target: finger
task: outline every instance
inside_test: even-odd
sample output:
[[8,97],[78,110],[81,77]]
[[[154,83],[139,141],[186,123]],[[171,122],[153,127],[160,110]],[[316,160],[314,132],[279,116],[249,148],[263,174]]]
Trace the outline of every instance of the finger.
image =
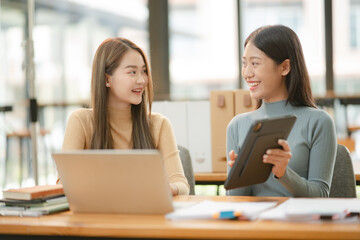
[[234,150],[232,150],[229,152],[229,156],[231,160],[235,160],[236,159],[238,155],[236,154],[235,154]]
[[281,149],[268,149],[266,152],[266,154],[274,157],[280,157],[289,158],[289,160],[292,156],[291,152],[285,151]]
[[279,139],[278,142],[279,145],[282,146],[283,150],[289,152],[291,152],[291,150],[289,145],[287,141],[283,139]]
[[229,166],[232,167],[234,165],[235,161],[236,160],[229,160],[228,163]]
[[263,162],[265,163],[272,164],[276,166],[278,166],[282,165],[283,166],[287,166],[289,162],[290,159],[285,157],[276,157],[265,154],[263,157]]

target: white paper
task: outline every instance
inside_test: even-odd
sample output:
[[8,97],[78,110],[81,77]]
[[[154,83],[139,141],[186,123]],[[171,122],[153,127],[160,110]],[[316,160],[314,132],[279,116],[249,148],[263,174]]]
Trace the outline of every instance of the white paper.
[[260,214],[258,218],[265,220],[295,221],[316,221],[321,220],[321,216],[333,216],[332,220],[344,220],[347,218],[347,214],[352,212],[359,213],[360,211],[360,199],[350,198],[351,199],[339,198],[290,198],[290,199],[276,207]]
[[194,205],[175,210],[175,211],[166,215],[166,218],[174,220],[179,219],[212,219],[214,215],[225,211],[229,211],[240,212],[242,216],[244,216],[250,219],[253,219],[257,217],[259,213],[267,209],[275,206],[277,202],[230,202],[208,201],[203,201]]

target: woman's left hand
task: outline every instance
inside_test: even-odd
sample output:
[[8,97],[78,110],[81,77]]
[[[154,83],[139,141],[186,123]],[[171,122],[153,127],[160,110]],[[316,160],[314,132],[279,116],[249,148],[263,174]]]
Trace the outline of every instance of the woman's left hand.
[[178,195],[178,187],[174,184],[170,183],[170,186],[173,197],[174,196]]
[[279,138],[278,143],[282,148],[283,149],[268,149],[264,155],[263,156],[263,161],[264,163],[273,164],[272,171],[274,175],[278,178],[280,178],[284,176],[286,169],[287,166],[292,156],[291,151],[289,145],[287,141]]

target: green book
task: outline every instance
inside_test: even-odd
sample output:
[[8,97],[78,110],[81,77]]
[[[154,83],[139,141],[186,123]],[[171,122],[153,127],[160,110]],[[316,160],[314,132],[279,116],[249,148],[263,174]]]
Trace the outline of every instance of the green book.
[[64,202],[66,203],[61,203],[48,206],[40,207],[29,207],[9,206],[1,206],[0,209],[0,215],[5,216],[30,216],[35,217],[43,215],[45,215],[62,211],[68,210],[69,208],[68,202]]
[[67,202],[67,199],[65,195],[61,195],[61,196],[44,199],[40,200],[41,199],[37,199],[37,201],[29,200],[13,200],[7,199],[1,201],[4,202],[6,206],[26,207],[43,207],[50,206]]

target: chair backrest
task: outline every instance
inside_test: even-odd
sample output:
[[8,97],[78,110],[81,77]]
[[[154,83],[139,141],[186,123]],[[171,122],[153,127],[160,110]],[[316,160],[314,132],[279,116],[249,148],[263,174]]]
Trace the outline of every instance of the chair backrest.
[[180,156],[184,172],[185,176],[187,179],[190,186],[190,195],[195,195],[195,182],[192,164],[191,157],[189,152],[188,149],[182,146],[178,145],[178,148],[180,152]]
[[348,150],[345,146],[338,144],[334,169],[332,181],[330,191],[329,197],[336,198],[356,198],[356,185],[354,173],[351,156]]

